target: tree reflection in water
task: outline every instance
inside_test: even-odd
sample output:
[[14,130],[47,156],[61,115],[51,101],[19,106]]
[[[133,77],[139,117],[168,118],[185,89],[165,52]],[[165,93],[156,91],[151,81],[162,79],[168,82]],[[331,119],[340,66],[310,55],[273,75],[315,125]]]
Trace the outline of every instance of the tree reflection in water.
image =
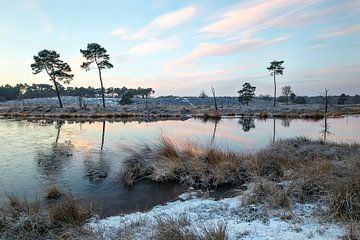
[[88,179],[91,182],[100,183],[102,182],[108,177],[110,169],[110,161],[106,158],[106,154],[105,153],[101,151],[98,157],[96,153],[95,156],[88,155],[85,160],[84,164],[85,170],[85,175]]
[[219,119],[214,119],[214,125],[213,134],[211,139],[211,143],[212,145],[215,141],[216,135],[216,133],[218,122],[221,120]]
[[326,141],[329,134],[330,136],[331,132],[329,130],[330,127],[327,120],[327,116],[325,113],[324,122],[322,125],[323,129],[321,132],[321,133],[323,136],[323,140]]
[[104,120],[103,122],[102,134],[101,147],[101,152],[103,149],[104,144],[105,130],[105,126],[106,122]]
[[291,119],[285,118],[281,120],[281,125],[284,127],[290,127],[290,122],[293,120]]
[[50,148],[45,150],[44,149],[38,150],[35,157],[39,168],[43,171],[44,175],[55,175],[60,173],[63,168],[65,164],[73,154],[73,150],[74,146],[70,141],[66,141],[63,143],[58,143],[60,136],[61,131],[61,127],[64,123],[62,121],[58,121],[55,126],[57,133],[56,137],[55,142],[51,144]]
[[253,128],[255,128],[255,124],[254,122],[255,118],[253,117],[243,117],[239,119],[238,123],[243,126],[242,127],[242,128],[244,132],[248,132],[249,131]]
[[110,161],[108,161],[106,157],[106,153],[103,150],[105,138],[106,121],[102,121],[102,126],[101,145],[99,155],[95,154],[95,156],[89,154],[86,158],[84,163],[85,167],[85,175],[89,180],[91,182],[95,182],[99,183],[103,181],[104,179],[108,177],[109,172],[110,168]]

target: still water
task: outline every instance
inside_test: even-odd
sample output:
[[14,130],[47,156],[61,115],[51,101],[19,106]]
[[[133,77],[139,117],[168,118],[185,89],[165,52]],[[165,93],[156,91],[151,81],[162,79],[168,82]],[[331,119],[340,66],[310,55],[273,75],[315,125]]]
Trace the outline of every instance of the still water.
[[82,199],[102,205],[104,215],[134,210],[141,210],[174,199],[184,190],[183,186],[176,184],[162,184],[140,183],[131,188],[124,187],[118,180],[123,160],[127,155],[127,148],[143,143],[151,143],[163,135],[170,136],[176,141],[196,140],[206,145],[213,144],[219,147],[245,152],[252,152],[264,147],[275,139],[304,136],[314,139],[323,138],[339,142],[360,142],[360,116],[349,116],[340,118],[331,118],[327,120],[327,131],[323,120],[318,121],[271,119],[264,120],[249,118],[228,118],[216,122],[210,121],[205,122],[197,119],[189,119],[185,121],[178,121],[174,120],[153,122],[85,122],[87,123],[33,121],[0,119],[0,200],[4,199],[10,193],[30,199],[37,198],[45,204],[44,193],[49,186],[54,184],[63,192],[70,192]]

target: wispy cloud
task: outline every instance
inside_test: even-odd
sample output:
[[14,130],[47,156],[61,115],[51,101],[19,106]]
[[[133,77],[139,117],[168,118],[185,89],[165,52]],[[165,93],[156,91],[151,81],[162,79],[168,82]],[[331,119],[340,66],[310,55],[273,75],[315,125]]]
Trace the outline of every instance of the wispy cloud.
[[258,48],[265,47],[286,40],[290,37],[286,35],[286,36],[279,37],[274,39],[246,39],[239,41],[235,43],[202,43],[196,46],[194,50],[189,54],[174,60],[170,61],[165,64],[165,70],[173,70],[176,68],[182,67],[186,65],[192,64],[195,60],[202,57],[217,56],[231,54],[241,51],[246,51],[253,50]]
[[194,15],[196,11],[196,7],[194,6],[188,6],[190,7],[183,8],[179,10],[173,12],[167,13],[156,18],[150,23],[150,27],[158,28],[161,29],[165,29],[174,27],[188,20]]
[[156,35],[157,31],[162,30],[169,29],[177,26],[187,21],[195,15],[197,9],[196,6],[189,6],[172,12],[166,13],[157,17],[151,21],[148,25],[138,31],[134,33],[123,36],[124,39],[133,40],[141,40],[152,39]]
[[170,39],[156,40],[151,41],[141,44],[137,45],[133,47],[128,50],[128,53],[133,54],[137,54],[141,55],[150,54],[160,51],[164,50],[168,50],[176,48],[178,45],[178,44],[175,38],[168,38]]
[[275,27],[293,27],[313,22],[326,17],[335,12],[335,8],[310,10],[308,9],[322,1],[320,0],[295,0],[291,1],[283,0],[279,0],[269,1],[263,0],[261,1],[249,1],[244,4],[237,5],[229,10],[223,12],[219,15],[217,20],[207,25],[200,29],[200,32],[208,35],[209,36],[221,38],[247,38],[258,32]]
[[118,27],[114,29],[110,32],[110,35],[116,36],[120,36],[125,34],[126,33],[126,29],[121,27]]
[[360,72],[360,64],[348,64],[344,65],[340,65],[328,67],[320,68],[314,70],[313,73],[315,75],[332,74],[336,73],[355,72]]
[[324,39],[329,38],[336,37],[349,34],[360,31],[360,24],[357,24],[353,25],[347,25],[339,26],[325,30],[323,34],[322,34],[317,38],[321,39]]

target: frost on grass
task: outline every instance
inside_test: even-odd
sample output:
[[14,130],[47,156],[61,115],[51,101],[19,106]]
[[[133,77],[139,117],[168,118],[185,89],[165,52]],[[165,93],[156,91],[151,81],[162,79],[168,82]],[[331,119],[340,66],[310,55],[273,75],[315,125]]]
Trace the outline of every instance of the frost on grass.
[[162,234],[160,229],[175,229],[171,236],[179,235],[188,237],[180,239],[211,239],[212,233],[207,233],[213,229],[217,232],[225,231],[221,239],[331,239],[337,239],[344,235],[345,228],[337,224],[328,222],[324,223],[316,219],[314,213],[318,210],[319,206],[315,204],[295,204],[291,210],[277,209],[270,209],[265,206],[259,205],[249,205],[243,204],[240,197],[234,197],[232,198],[226,198],[218,201],[210,199],[194,198],[189,200],[172,202],[165,205],[158,206],[147,212],[138,212],[120,216],[111,217],[101,220],[93,220],[86,226],[93,231],[101,235],[106,239],[112,239],[118,237],[122,239],[162,239],[157,234]]

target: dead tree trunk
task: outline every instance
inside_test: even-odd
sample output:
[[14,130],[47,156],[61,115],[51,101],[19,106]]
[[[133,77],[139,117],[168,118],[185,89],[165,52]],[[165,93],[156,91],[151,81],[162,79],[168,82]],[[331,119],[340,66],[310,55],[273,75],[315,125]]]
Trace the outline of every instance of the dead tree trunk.
[[211,86],[211,90],[213,95],[214,101],[215,110],[218,111],[217,100],[216,101],[215,88],[214,90],[213,86]]

